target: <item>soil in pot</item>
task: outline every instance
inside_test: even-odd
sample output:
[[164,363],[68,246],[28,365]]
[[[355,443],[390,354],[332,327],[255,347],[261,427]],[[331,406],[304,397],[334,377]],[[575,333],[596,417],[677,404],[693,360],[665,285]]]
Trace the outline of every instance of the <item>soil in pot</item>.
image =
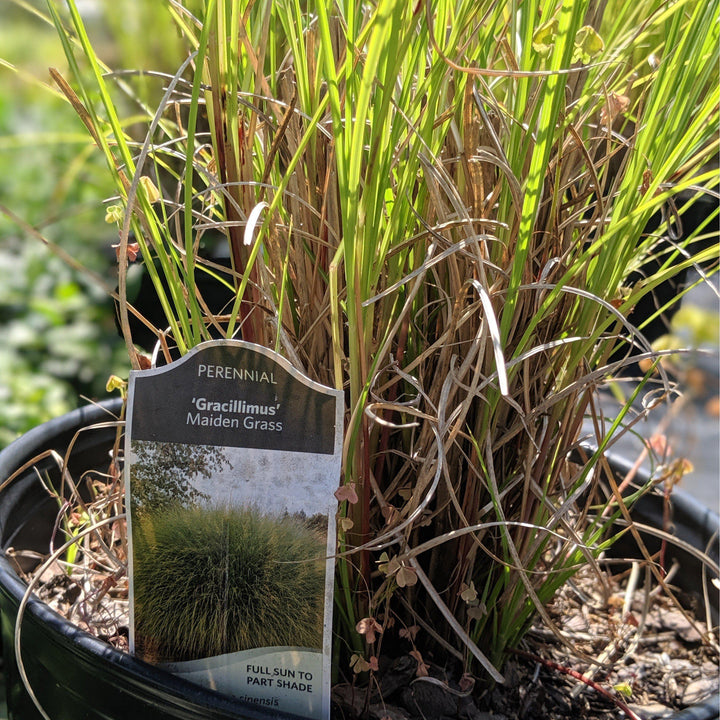
[[[642,586],[645,577],[626,602],[629,572],[619,572],[617,563],[608,564],[607,592],[602,592],[596,576],[585,570],[559,592],[550,609],[551,618],[560,627],[571,646],[563,646],[541,623],[536,624],[524,643],[522,652],[511,656],[504,668],[506,684],[480,692],[458,667],[432,663],[424,654],[426,676],[418,675],[418,661],[407,653],[382,666],[377,687],[368,700],[364,691],[348,683],[335,688],[336,718],[410,719],[433,718],[452,720],[556,720],[560,718],[582,718],[586,720],[613,720],[624,716],[616,700],[623,702],[643,720],[678,718],[687,706],[705,720],[718,717],[718,659],[716,651],[707,643],[707,624],[679,610],[671,600]],[[599,685],[608,697],[578,678],[579,674]],[[604,659],[603,667],[593,666],[589,659]]]

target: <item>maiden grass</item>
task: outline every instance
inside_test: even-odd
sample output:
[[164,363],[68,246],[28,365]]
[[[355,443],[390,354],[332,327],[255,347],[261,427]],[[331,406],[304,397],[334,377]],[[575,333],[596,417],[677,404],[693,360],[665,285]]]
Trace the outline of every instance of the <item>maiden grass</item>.
[[[717,153],[718,77],[717,9],[704,2],[537,1],[355,0],[208,0],[193,15],[182,2],[167,0],[190,53],[147,119],[145,137],[131,138],[116,111],[112,75],[104,74],[73,1],[68,0],[73,30],[66,30],[53,0],[48,1],[70,62],[75,91],[60,83],[107,159],[126,213],[120,226],[123,252],[132,227],[166,313],[169,331],[157,336],[185,351],[210,335],[210,327],[277,349],[312,378],[345,390],[347,407],[343,483],[354,486],[358,500],[342,502],[336,597],[341,644],[367,656],[378,651],[355,632],[359,619],[372,615],[390,634],[391,623],[422,626],[418,647],[438,646],[469,663],[473,658],[496,680],[509,648],[518,644],[537,612],[553,627],[543,607],[578,567],[594,560],[611,539],[613,519],[628,512],[617,494],[604,492],[603,452],[623,429],[629,404],[609,430],[596,423],[596,451],[582,467],[567,461],[580,439],[585,415],[596,416],[597,390],[623,363],[606,366],[630,308],[660,282],[697,261],[714,271],[718,251],[687,236],[654,276],[625,289],[630,274],[657,253],[658,234],[643,235],[648,220],[686,187],[714,182],[700,168]],[[196,253],[202,234],[222,230],[230,243],[236,299],[228,317],[210,317],[194,279],[208,264]],[[162,192],[161,202],[150,202],[140,181],[148,175]],[[137,361],[122,302],[124,325],[134,365]],[[119,266],[121,291],[128,258],[122,252]],[[73,33],[81,44],[77,61]]]
[[322,646],[325,563],[325,544],[320,535],[295,518],[264,516],[251,509],[204,507],[183,507],[179,505],[156,513],[140,513],[135,520],[136,633],[144,656],[170,662],[198,659],[260,647],[282,646],[318,648]]

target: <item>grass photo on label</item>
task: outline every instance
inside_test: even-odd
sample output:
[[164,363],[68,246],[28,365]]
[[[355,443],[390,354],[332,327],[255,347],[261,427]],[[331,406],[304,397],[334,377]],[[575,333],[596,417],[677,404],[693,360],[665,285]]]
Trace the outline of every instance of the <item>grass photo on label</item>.
[[321,533],[296,517],[264,516],[255,509],[207,506],[178,506],[155,512],[141,513],[134,526],[134,571],[136,642],[140,656],[155,662],[177,662],[237,652],[251,648],[281,646],[320,648],[322,644],[325,576],[325,541]]

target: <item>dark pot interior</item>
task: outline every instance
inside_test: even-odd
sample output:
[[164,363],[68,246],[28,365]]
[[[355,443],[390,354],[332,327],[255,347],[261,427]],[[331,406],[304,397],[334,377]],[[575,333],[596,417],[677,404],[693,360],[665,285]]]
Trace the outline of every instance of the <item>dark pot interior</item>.
[[[720,516],[700,503],[687,493],[676,491],[671,495],[670,510],[670,529],[675,537],[706,553],[712,562],[718,565],[720,558]],[[704,608],[703,592],[709,587],[709,609],[714,625],[718,624],[720,605],[720,593],[710,584],[711,576],[703,577],[703,566],[697,557],[676,544],[668,543],[666,547],[666,567],[670,568],[675,560],[680,566],[671,583],[689,595],[695,603]],[[664,527],[665,500],[660,494],[648,494],[639,499],[632,509],[632,517],[638,523],[658,528]],[[617,557],[641,558],[642,554],[631,534],[627,533],[612,545],[610,554]],[[621,457],[610,457],[610,464],[620,479],[630,471],[631,463]],[[650,555],[659,552],[661,547],[661,539],[644,533],[643,542]]]

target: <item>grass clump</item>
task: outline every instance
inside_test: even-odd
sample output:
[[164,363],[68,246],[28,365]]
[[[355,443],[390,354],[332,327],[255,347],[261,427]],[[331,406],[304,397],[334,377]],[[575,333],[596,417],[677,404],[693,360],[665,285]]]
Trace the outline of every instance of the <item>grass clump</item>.
[[178,507],[155,513],[142,513],[134,526],[134,571],[136,640],[138,649],[144,657],[159,661],[179,661],[209,657],[256,647],[289,646],[320,648],[322,644],[325,576],[325,546],[319,535],[291,517],[266,517],[251,509],[207,507]]
[[[598,407],[600,387],[638,357],[655,358],[641,332],[651,317],[630,322],[631,310],[677,274],[698,267],[706,277],[717,269],[718,249],[712,238],[717,209],[681,234],[679,222],[700,196],[717,196],[717,174],[705,168],[718,152],[718,28],[716,8],[702,1],[538,0],[368,0],[206,0],[197,7],[174,1],[168,3],[188,50],[131,133],[121,113],[129,88],[102,66],[74,0],[66,20],[52,0],[48,5],[65,47],[71,77],[53,76],[101,150],[117,189],[110,216],[118,225],[119,311],[132,366],[142,367],[127,318],[136,313],[125,293],[128,264],[138,252],[156,289],[167,326],[151,327],[164,352],[174,343],[181,354],[213,335],[235,336],[276,350],[313,379],[345,391],[346,408],[336,593],[337,651],[367,670],[390,643],[395,628],[414,627],[413,651],[439,650],[491,681],[503,681],[502,666],[538,614],[562,641],[544,607],[578,568],[589,565],[602,581],[598,558],[643,487],[624,498],[605,469],[604,452],[656,403],[651,396],[636,417],[632,403],[650,389],[646,377],[617,416],[606,421]],[[205,274],[232,291],[233,301],[222,316],[211,312],[197,280]],[[231,269],[202,257],[198,250],[210,231],[226,237]],[[570,461],[583,439],[597,447],[581,465]],[[664,377],[659,391],[668,398],[675,390]]]

